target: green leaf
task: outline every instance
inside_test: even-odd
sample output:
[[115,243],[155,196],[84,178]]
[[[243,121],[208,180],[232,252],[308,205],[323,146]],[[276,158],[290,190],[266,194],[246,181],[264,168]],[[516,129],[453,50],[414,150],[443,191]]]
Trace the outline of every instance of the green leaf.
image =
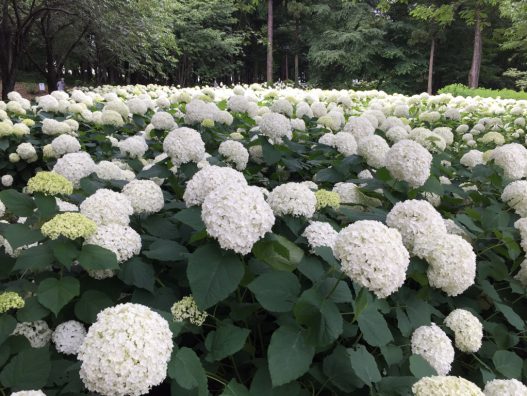
[[77,247],[74,242],[65,238],[59,238],[52,242],[52,249],[54,257],[63,265],[68,269],[72,266],[73,262],[79,257],[80,251]]
[[173,216],[173,218],[197,231],[205,229],[205,226],[201,218],[201,208],[197,207],[192,207],[181,210]]
[[257,242],[253,247],[252,251],[256,258],[266,263],[277,270],[286,271],[293,271],[298,266],[304,255],[304,251],[295,244],[282,236],[274,234],[270,234],[265,238]]
[[379,382],[381,379],[381,375],[374,357],[367,350],[363,345],[359,345],[356,349],[348,349],[351,361],[352,368],[357,376],[365,383],[369,386],[373,383]]
[[499,302],[495,302],[495,306],[497,310],[503,314],[509,323],[517,329],[517,330],[522,331],[525,329],[525,321],[509,306]]
[[338,308],[334,302],[322,296],[313,288],[304,292],[300,297],[294,307],[294,313],[295,317],[299,323],[307,327],[306,340],[309,344],[320,347],[328,345],[339,337],[343,331],[343,322],[342,317]]
[[268,349],[268,367],[270,374],[273,387],[285,384],[298,378],[308,371],[315,353],[315,348],[306,343],[301,329],[286,326],[282,326],[273,333]]
[[205,395],[208,393],[207,388],[207,378],[200,360],[194,351],[186,347],[183,347],[174,353],[168,367],[168,376],[173,379],[183,388],[189,390],[198,389],[200,395]]
[[23,271],[28,269],[34,271],[40,270],[44,270],[50,266],[54,263],[54,257],[52,252],[50,248],[47,244],[42,244],[22,251],[17,259],[13,270],[19,270]]
[[301,289],[300,284],[296,276],[291,273],[282,271],[275,271],[263,274],[249,284],[248,287],[254,294],[259,303],[267,310],[273,312],[287,312],[291,310],[296,301]]
[[510,351],[500,350],[494,353],[492,360],[494,364],[495,369],[504,376],[509,379],[516,379],[521,378],[522,368],[523,364],[523,360],[515,353]]
[[113,305],[113,300],[106,294],[100,291],[96,290],[86,290],[82,295],[75,305],[74,312],[77,318],[82,321],[89,324],[95,322],[98,313],[104,309],[109,307]]
[[411,373],[418,379],[429,376],[433,376],[438,375],[436,371],[422,356],[413,354],[409,359],[409,364]]
[[282,153],[274,148],[274,146],[269,143],[264,137],[260,137],[260,141],[262,148],[262,152],[264,160],[267,165],[273,165],[279,161],[280,161],[281,157],[282,157]]
[[118,276],[124,283],[153,292],[154,291],[155,277],[155,272],[153,266],[149,263],[145,263],[140,257],[134,257],[122,265],[120,270]]
[[32,198],[29,196],[12,189],[0,191],[0,199],[4,204],[8,210],[10,212],[17,216],[24,217],[28,217],[32,215],[34,210],[36,206]]
[[37,242],[41,241],[45,238],[39,230],[34,230],[30,228],[24,224],[6,224],[3,232],[3,236],[7,239],[13,250],[25,245],[30,245]]
[[358,318],[358,324],[364,338],[367,343],[372,346],[380,347],[385,345],[394,340],[387,323],[382,314],[377,311],[374,307],[368,307]]
[[23,350],[10,361],[4,368],[0,374],[0,381],[4,387],[10,388],[13,391],[43,388],[47,383],[51,370],[50,354],[47,348],[41,348],[37,349],[31,348]]
[[320,294],[330,299],[336,303],[349,303],[353,302],[353,297],[350,289],[347,282],[338,280],[332,277],[328,277],[316,285],[316,288],[319,293]]
[[119,269],[119,265],[117,261],[117,257],[115,253],[107,249],[97,245],[85,244],[87,245],[83,245],[79,258],[79,263],[84,269],[89,270],[110,270]]
[[416,297],[408,299],[406,302],[406,313],[408,317],[413,328],[415,329],[421,326],[430,324],[431,320],[431,312],[432,307],[424,301]]
[[175,261],[184,259],[188,252],[186,248],[178,243],[174,241],[165,239],[157,239],[149,246],[148,250],[143,252],[146,257],[160,261]]
[[41,282],[37,290],[37,297],[39,302],[45,307],[52,311],[57,316],[61,309],[75,297],[79,295],[80,291],[80,283],[76,278],[70,277],[65,277],[60,279],[48,278]]
[[250,330],[238,327],[228,323],[219,326],[215,331],[210,332],[207,336],[205,344],[210,353],[211,359],[218,361],[234,354],[242,349],[250,332]]
[[238,256],[233,253],[222,250],[215,244],[208,244],[198,248],[189,257],[187,271],[187,275],[192,293],[195,300],[200,309],[206,309],[214,305],[228,297],[238,286],[244,274],[245,270],[244,265],[241,261]]
[[357,320],[358,318],[366,308],[368,305],[368,292],[366,288],[362,287],[359,291],[354,302],[354,313],[353,322]]
[[248,389],[243,385],[239,383],[236,380],[232,379],[227,385],[221,395],[222,396],[251,396]]
[[356,376],[351,364],[351,361],[349,353],[343,346],[338,345],[333,352],[324,359],[323,364],[323,373],[327,376],[331,383],[344,392],[351,393],[354,389],[363,387],[363,382]]
[[57,213],[58,209],[55,197],[51,196],[44,195],[40,193],[34,193],[34,200],[37,207],[37,212],[41,217],[45,219],[49,219]]
[[25,300],[25,306],[17,311],[16,315],[18,322],[30,322],[42,319],[46,317],[50,312],[45,308],[38,302],[37,297],[31,297]]
[[1,315],[0,316],[0,345],[11,335],[15,328],[17,324],[17,322],[11,315],[3,314]]
[[407,376],[394,376],[390,377],[385,377],[378,383],[379,391],[379,396],[393,396],[394,394],[402,396],[407,396],[412,394],[411,387],[416,381],[415,377]]

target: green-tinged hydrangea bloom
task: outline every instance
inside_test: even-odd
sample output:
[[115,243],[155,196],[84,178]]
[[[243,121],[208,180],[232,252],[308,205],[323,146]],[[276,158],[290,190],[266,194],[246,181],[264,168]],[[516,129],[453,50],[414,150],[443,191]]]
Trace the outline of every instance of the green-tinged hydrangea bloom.
[[336,209],[340,206],[340,197],[338,193],[331,191],[321,189],[317,191],[316,190],[315,194],[317,202],[316,203],[316,210],[329,206]]
[[28,181],[27,188],[28,192],[32,193],[39,192],[48,195],[60,195],[58,194],[68,195],[73,193],[73,184],[63,176],[55,172],[43,171],[38,173]]
[[61,235],[69,239],[73,240],[81,237],[86,238],[95,233],[97,227],[95,222],[83,215],[79,213],[68,212],[57,215],[43,225],[41,229],[42,234],[52,239],[56,239]]
[[214,120],[207,118],[201,122],[201,125],[204,127],[210,127],[208,128],[214,127],[215,123]]
[[173,316],[173,320],[176,322],[182,322],[186,320],[195,325],[200,326],[204,323],[208,315],[207,312],[200,311],[197,305],[192,296],[186,296],[179,301],[175,303],[171,308],[171,312]]
[[498,132],[492,131],[487,133],[482,137],[477,140],[482,143],[494,143],[499,146],[499,145],[503,145],[505,143],[505,139],[503,135]]
[[20,295],[15,292],[4,292],[0,294],[0,313],[4,313],[11,309],[19,309],[25,307],[25,301]]

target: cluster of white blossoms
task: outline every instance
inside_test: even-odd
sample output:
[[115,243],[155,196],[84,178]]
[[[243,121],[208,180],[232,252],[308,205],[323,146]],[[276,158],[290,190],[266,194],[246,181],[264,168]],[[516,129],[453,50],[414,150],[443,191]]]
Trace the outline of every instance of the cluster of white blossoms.
[[436,371],[440,375],[446,375],[450,372],[452,363],[454,359],[455,352],[450,339],[448,337],[445,332],[434,323],[428,326],[422,326],[418,328],[412,333],[411,342],[411,349],[413,354],[419,355],[427,361]]
[[183,198],[187,207],[201,205],[208,194],[217,188],[227,184],[236,183],[246,187],[247,183],[243,175],[243,174],[229,167],[221,167],[213,165],[206,167],[195,173],[191,179],[187,183]]
[[154,181],[148,180],[132,180],[123,187],[122,192],[130,201],[135,214],[142,213],[150,214],[159,212],[164,207],[164,199],[162,190]]
[[317,200],[315,194],[306,186],[300,183],[288,182],[280,185],[274,188],[270,193],[267,199],[268,204],[270,205],[275,215],[279,216],[288,215],[296,216],[297,217],[302,216],[307,218],[311,218],[315,212]]
[[219,145],[218,152],[228,160],[226,161],[233,162],[235,165],[237,170],[242,171],[246,168],[249,158],[249,153],[245,147],[239,142],[232,140],[226,140]]
[[26,322],[18,323],[15,328],[12,334],[15,335],[20,335],[26,337],[32,348],[41,348],[48,344],[51,339],[53,333],[46,322],[42,320],[38,320],[31,322]]
[[42,131],[44,134],[52,136],[71,133],[73,130],[72,125],[64,121],[58,121],[52,118],[45,118],[42,123]]
[[20,391],[12,393],[11,392],[11,396],[46,396],[46,394],[40,390],[28,390],[24,391]]
[[90,244],[97,245],[112,251],[116,254],[118,262],[121,263],[140,253],[142,245],[140,235],[133,229],[127,225],[112,223],[110,224],[98,225],[96,232],[85,240],[85,244]]
[[79,141],[74,137],[70,135],[64,134],[53,139],[51,144],[53,151],[57,157],[59,157],[65,154],[78,152],[81,148]]
[[460,162],[463,165],[471,169],[478,165],[483,165],[487,161],[485,161],[483,156],[483,152],[482,152],[478,150],[470,150],[461,157]]
[[135,174],[133,171],[120,168],[117,164],[109,161],[100,161],[96,166],[95,172],[100,179],[107,180],[125,180],[129,181],[135,179]]
[[371,291],[379,298],[385,298],[399,289],[403,284],[406,278],[406,273],[409,263],[409,254],[403,244],[400,233],[395,229],[390,228],[377,221],[364,220],[355,222],[340,231],[335,242],[333,250],[336,258],[341,261],[341,270],[354,281]]
[[138,304],[126,303],[105,309],[98,314],[96,322],[90,327],[78,354],[78,358],[81,362],[80,377],[87,389],[105,396],[137,396],[148,393],[151,388],[161,383],[166,377],[167,367],[173,348],[172,335],[167,321],[148,307]]
[[378,168],[383,167],[385,163],[385,159],[390,147],[386,141],[380,136],[376,135],[372,135],[363,138],[358,141],[358,154],[366,159],[368,165],[374,168]]
[[183,322],[188,320],[192,324],[198,326],[202,326],[209,314],[205,311],[200,311],[193,297],[191,296],[185,296],[180,300],[176,302],[172,305],[171,310],[172,315],[175,322]]
[[173,129],[165,138],[163,142],[163,150],[171,159],[176,166],[190,162],[199,162],[205,157],[205,145],[200,134],[196,130],[185,127]]
[[307,239],[309,245],[312,252],[319,247],[328,247],[333,249],[338,235],[338,233],[328,222],[313,221],[306,227],[302,235]]
[[151,119],[151,123],[155,129],[166,130],[172,130],[172,129],[177,127],[177,125],[174,120],[173,116],[169,113],[161,111],[154,114]]
[[483,335],[483,326],[479,319],[470,312],[463,309],[455,309],[444,319],[444,324],[454,332],[455,336],[455,344],[458,349],[464,352],[471,353],[476,352],[481,348]]
[[147,150],[148,150],[148,146],[143,136],[133,136],[125,139],[117,143],[117,147],[119,148],[122,155],[131,157],[132,158],[138,158],[143,157]]
[[338,152],[346,156],[357,155],[358,147],[356,140],[352,134],[345,132],[339,132],[334,135],[332,135],[332,139],[328,139],[328,143],[320,142],[322,143],[330,145],[336,148]]
[[433,157],[430,152],[418,143],[411,140],[401,140],[393,145],[386,154],[385,161],[385,166],[396,180],[406,181],[412,187],[420,187],[426,182],[430,175],[430,170]]
[[519,381],[515,379],[503,380],[496,379],[488,382],[485,386],[483,392],[485,396],[527,396],[527,387]]
[[494,149],[489,158],[494,161],[495,164],[502,168],[506,179],[511,180],[518,180],[526,176],[527,168],[527,150],[523,145],[516,143],[510,143]]
[[513,208],[518,215],[522,217],[527,217],[527,181],[523,180],[517,180],[508,184],[504,189],[501,196],[502,201],[506,203],[509,207]]
[[289,119],[283,115],[278,113],[272,113],[272,112],[263,115],[258,125],[262,134],[270,138],[273,143],[278,143],[282,142],[283,138],[292,139],[292,132],[291,123]]
[[102,188],[97,190],[96,192],[84,200],[80,205],[80,212],[84,215],[92,220],[98,225],[102,225],[114,223],[122,225],[129,225],[129,217],[133,214],[134,210],[129,198],[125,195],[111,190]]
[[208,234],[217,240],[223,249],[231,250],[241,254],[247,254],[252,250],[252,246],[268,232],[270,232],[275,220],[272,209],[265,200],[260,188],[236,183],[228,183],[213,190],[205,197],[202,207],[202,218]]
[[27,142],[18,145],[16,151],[18,155],[22,160],[26,160],[28,162],[33,162],[37,160],[38,158],[37,153],[35,148],[31,143]]
[[68,354],[76,355],[78,352],[80,347],[83,342],[86,335],[86,331],[83,324],[75,320],[71,320],[59,324],[55,329],[52,335],[52,340],[58,352]]
[[53,168],[53,171],[63,176],[72,182],[75,187],[80,187],[80,180],[85,177],[96,171],[96,165],[89,154],[86,152],[78,152],[76,153],[69,153],[58,159]]
[[422,378],[412,386],[412,391],[415,396],[490,396],[484,394],[475,384],[461,377],[439,375],[437,376],[426,377]]
[[344,132],[348,132],[352,134],[356,139],[360,139],[374,134],[375,130],[375,126],[371,123],[370,119],[369,119],[364,116],[360,117],[350,117],[345,125],[343,129]]

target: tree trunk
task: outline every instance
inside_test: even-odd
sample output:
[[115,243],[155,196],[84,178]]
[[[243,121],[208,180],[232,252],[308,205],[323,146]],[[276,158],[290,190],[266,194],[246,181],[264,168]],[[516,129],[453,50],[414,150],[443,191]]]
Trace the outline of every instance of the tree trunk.
[[431,42],[430,53],[429,62],[428,79],[428,83],[427,92],[430,96],[431,95],[433,90],[433,70],[434,66],[435,48],[435,37],[433,37]]
[[470,88],[477,88],[479,84],[479,79],[481,63],[482,53],[482,37],[480,15],[479,10],[476,10],[474,35],[473,54],[471,69],[470,68],[468,83]]
[[285,81],[288,81],[289,79],[289,67],[288,52],[286,52],[285,55]]
[[268,11],[267,32],[268,36],[267,53],[267,83],[272,85],[273,79],[273,0],[268,0]]
[[294,72],[295,86],[298,86],[299,80],[299,23],[298,19],[296,19],[295,24],[295,45],[294,66]]

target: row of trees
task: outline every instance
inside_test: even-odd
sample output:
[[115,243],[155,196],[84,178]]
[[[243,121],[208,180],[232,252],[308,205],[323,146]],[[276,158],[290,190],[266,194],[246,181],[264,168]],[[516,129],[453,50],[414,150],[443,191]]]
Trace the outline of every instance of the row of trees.
[[55,87],[57,79],[65,73],[69,81],[98,84],[152,82],[190,85],[195,83],[272,81],[277,79],[302,80],[321,86],[346,87],[360,85],[392,91],[417,92],[427,87],[430,92],[447,83],[462,82],[474,87],[481,83],[490,87],[502,87],[513,82],[511,77],[503,78],[503,72],[511,68],[522,72],[527,54],[527,4],[522,0],[364,0],[92,0],[0,0],[0,70],[2,77],[2,96],[13,89],[19,71],[38,71],[46,80],[49,87]]

